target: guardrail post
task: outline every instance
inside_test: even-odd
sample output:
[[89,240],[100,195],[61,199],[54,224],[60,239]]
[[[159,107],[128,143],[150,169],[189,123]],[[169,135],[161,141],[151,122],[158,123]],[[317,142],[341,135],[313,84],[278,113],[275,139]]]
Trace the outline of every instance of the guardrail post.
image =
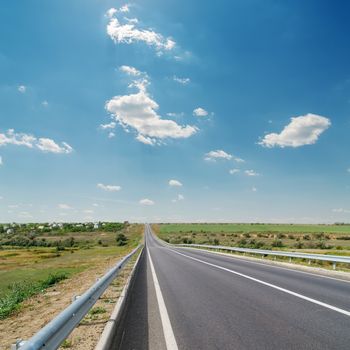
[[333,270],[336,270],[336,262],[333,262]]
[[72,299],[71,300],[72,303],[81,297],[80,295],[73,295]]
[[292,261],[292,258],[290,256],[289,258],[289,263],[293,262]]
[[311,265],[311,260],[308,260],[308,265]]
[[15,342],[17,343],[11,344],[11,350],[16,350],[21,349],[19,348],[25,344],[25,341],[21,339],[19,339]]

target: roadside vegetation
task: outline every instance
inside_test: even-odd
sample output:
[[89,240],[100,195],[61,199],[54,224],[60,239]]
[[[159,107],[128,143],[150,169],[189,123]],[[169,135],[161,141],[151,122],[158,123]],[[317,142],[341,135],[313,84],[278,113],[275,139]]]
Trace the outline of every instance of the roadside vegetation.
[[139,244],[142,238],[143,227],[139,225],[132,225],[126,223],[50,224],[16,224],[0,225],[0,319],[4,319],[20,309],[22,302],[52,286],[60,281],[71,277],[75,274],[84,270],[92,268],[98,264],[107,260],[123,256]]
[[41,281],[36,282],[25,280],[21,282],[16,282],[9,286],[7,292],[4,296],[0,298],[0,320],[6,318],[19,308],[21,303],[25,300],[34,295],[41,292],[57,283],[62,280],[68,278],[68,274],[63,272],[51,274],[45,279]]
[[300,251],[304,252],[341,255],[350,255],[350,224],[340,224],[329,225],[306,225],[284,224],[165,224],[155,225],[154,228],[159,237],[168,242],[176,244],[182,243],[193,244],[201,244],[231,246],[247,248]]

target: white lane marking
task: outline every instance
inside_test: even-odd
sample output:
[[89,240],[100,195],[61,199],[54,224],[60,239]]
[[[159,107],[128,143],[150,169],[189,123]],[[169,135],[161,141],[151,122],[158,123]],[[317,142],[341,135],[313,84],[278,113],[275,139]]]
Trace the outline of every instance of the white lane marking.
[[[276,268],[277,269],[281,269],[293,272],[310,275],[317,277],[334,280],[337,281],[346,283],[350,283],[350,281],[349,280],[345,280],[338,278],[327,276],[309,272],[297,270],[292,267],[287,268],[287,267],[276,266],[271,264],[253,261],[247,259],[247,257],[238,257],[232,254],[228,253],[217,252],[199,248],[185,247],[180,247],[175,249],[187,249],[193,251],[198,251],[207,253],[212,254],[220,255],[228,257],[234,260],[247,262],[247,263],[260,265],[268,267]],[[249,258],[257,259],[258,258],[252,257]]]
[[[288,267],[277,266],[271,264],[254,261],[249,260],[247,257],[238,257],[233,254],[220,252],[211,251],[206,249],[197,248],[189,247],[175,247],[163,241],[159,238],[153,234],[151,234],[153,240],[157,241],[161,245],[166,248],[171,247],[174,249],[181,249],[193,251],[197,251],[212,254],[220,255],[225,256],[237,261],[243,261],[251,264],[262,265],[262,266],[285,270],[298,273],[305,274],[321,278],[333,280],[349,284],[350,281],[334,277],[327,276],[310,272],[302,271],[295,269],[294,266]],[[253,259],[258,259],[254,257],[250,257]]]
[[245,278],[264,285],[270,287],[299,298],[324,307],[345,315],[350,317],[350,311],[345,310],[323,302],[317,300],[303,295],[281,287],[274,285],[244,274],[235,271],[221,266],[217,265],[186,255],[174,250],[168,249],[177,254],[188,258],[206,265],[211,266],[216,268]]
[[161,319],[166,345],[167,350],[178,350],[178,347],[176,341],[171,324],[167,310],[157,277],[151,257],[148,247],[147,249],[150,265],[151,270],[158,303]]

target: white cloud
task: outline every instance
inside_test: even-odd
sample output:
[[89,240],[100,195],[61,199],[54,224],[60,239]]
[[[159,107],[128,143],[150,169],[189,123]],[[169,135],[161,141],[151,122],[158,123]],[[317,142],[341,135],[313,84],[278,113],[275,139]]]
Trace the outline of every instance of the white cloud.
[[109,8],[111,9],[107,10],[106,15],[106,17],[111,18],[119,11],[115,8]]
[[261,145],[270,148],[278,146],[279,147],[299,147],[301,146],[315,144],[319,137],[324,131],[330,127],[331,123],[329,119],[321,116],[309,113],[308,115],[291,118],[291,122],[285,126],[281,133],[272,133],[265,135],[261,142],[258,143]]
[[0,166],[3,165],[3,159],[1,155],[0,158]]
[[214,150],[216,151],[211,151],[205,154],[205,155],[204,159],[208,161],[215,161],[218,159],[229,160],[233,160],[238,163],[240,163],[244,162],[244,160],[240,158],[226,152],[222,150]]
[[45,101],[42,101],[41,105],[45,107],[48,107],[49,104],[48,101],[44,100]]
[[349,169],[348,167],[347,172],[350,173],[350,168]]
[[73,151],[72,147],[65,142],[62,142],[61,145],[57,144],[54,140],[47,138],[37,138],[32,135],[23,133],[15,133],[14,129],[10,129],[5,133],[0,133],[0,146],[12,145],[23,146],[30,148],[35,148],[40,150],[44,152],[59,153],[63,153],[67,154]]
[[123,66],[120,66],[119,70],[129,75],[134,76],[139,76],[141,75],[141,71],[138,70],[134,67],[125,65],[121,65]]
[[138,19],[136,18],[132,18],[124,17],[124,18],[128,23],[135,24],[139,23]]
[[58,208],[64,210],[71,210],[73,209],[70,205],[66,204],[58,204]]
[[146,199],[141,199],[139,202],[140,205],[151,206],[155,204],[156,203],[152,200],[145,198]]
[[100,205],[96,203],[93,203],[92,206],[97,207],[101,206]]
[[111,18],[117,14],[118,12],[122,13],[126,13],[129,12],[129,6],[130,5],[126,4],[124,5],[118,9],[114,8],[113,7],[106,11],[106,17]]
[[100,124],[100,128],[104,130],[110,129],[114,129],[116,126],[116,122],[113,121],[107,124]]
[[179,181],[174,179],[170,179],[172,180],[169,180],[168,184],[170,185],[168,186],[177,187],[181,187],[184,185]]
[[166,116],[177,118],[182,117],[184,116],[184,112],[177,113],[171,112],[169,112],[165,114],[168,115]]
[[252,187],[251,191],[253,192],[257,192],[257,188],[256,187]]
[[183,195],[182,194],[178,194],[177,198],[172,200],[173,203],[175,203],[179,201],[181,201],[185,199]]
[[18,91],[21,93],[25,93],[27,88],[27,87],[23,85],[19,85],[21,86],[18,86]]
[[348,213],[346,214],[350,213],[350,210],[348,209],[340,208],[339,208],[332,209],[332,212],[337,213]]
[[44,152],[59,153],[63,153],[67,154],[72,152],[73,150],[71,146],[64,142],[62,142],[62,146],[59,145],[51,139],[45,138],[39,138],[39,139],[36,145],[40,150]]
[[8,208],[13,209],[19,208],[19,205],[17,204],[11,204],[13,205],[8,205]]
[[208,115],[208,112],[204,109],[200,107],[197,108],[193,110],[193,115],[199,117],[204,117]]
[[113,185],[105,185],[101,183],[99,183],[98,182],[97,187],[105,191],[112,192],[116,192],[121,190],[121,186]]
[[153,145],[152,146],[157,144],[157,140],[153,138],[143,136],[142,134],[138,134],[136,138],[139,142],[149,145]]
[[248,176],[258,176],[261,175],[253,170],[245,170],[245,171],[244,173]]
[[147,91],[148,82],[147,78],[142,78],[133,82],[130,86],[138,88],[138,92],[130,95],[115,96],[111,100],[107,101],[106,106],[107,111],[113,114],[116,121],[126,130],[130,127],[136,131],[137,135],[136,139],[141,142],[150,145],[161,144],[161,141],[167,138],[188,138],[197,132],[197,127],[189,125],[182,126],[171,120],[164,119],[157,114],[158,104],[150,96]]
[[233,175],[240,172],[240,169],[230,169],[229,172],[232,176]]
[[114,132],[109,132],[108,137],[109,138],[114,138],[115,137],[115,133]]
[[245,160],[238,157],[234,157],[233,160],[238,163],[244,163],[245,161]]
[[173,79],[174,81],[179,83],[183,85],[186,85],[190,83],[190,78],[182,78],[178,77],[175,75],[174,74]]
[[176,43],[170,38],[165,38],[162,34],[158,33],[151,29],[142,29],[136,27],[138,21],[134,19],[132,22],[127,19],[122,19],[127,23],[122,23],[116,17],[112,17],[109,22],[107,26],[107,33],[110,37],[115,43],[121,43],[130,44],[138,42],[143,42],[149,46],[153,46],[159,53],[163,50],[167,51],[171,50],[175,47]]
[[124,13],[129,12],[129,6],[131,5],[126,4],[124,5],[121,7],[120,6],[119,12],[120,12]]
[[205,158],[203,159],[210,161],[214,161],[218,159],[221,159],[230,160],[234,157],[230,154],[229,154],[222,150],[214,150],[216,151],[211,151],[205,154]]

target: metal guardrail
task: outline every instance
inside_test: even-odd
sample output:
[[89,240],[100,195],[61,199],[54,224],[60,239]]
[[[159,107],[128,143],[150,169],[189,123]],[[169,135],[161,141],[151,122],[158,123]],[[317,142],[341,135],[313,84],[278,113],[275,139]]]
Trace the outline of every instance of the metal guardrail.
[[188,247],[209,249],[213,249],[229,251],[245,253],[262,255],[263,256],[271,255],[272,256],[279,256],[293,258],[299,258],[309,260],[309,261],[314,260],[327,261],[333,263],[333,269],[336,269],[336,263],[345,263],[350,264],[350,257],[333,255],[317,254],[311,254],[294,252],[280,251],[267,250],[246,248],[232,247],[215,245],[215,246],[210,245],[190,244],[177,244],[172,246],[183,247]]
[[50,349],[49,350],[57,349],[60,345],[74,329],[88,312],[108,287],[131,257],[135,254],[142,245],[140,245],[129,254],[124,257],[89,289],[85,293],[79,297],[69,306],[31,338],[27,341],[20,340],[10,348],[12,349],[29,350]]

